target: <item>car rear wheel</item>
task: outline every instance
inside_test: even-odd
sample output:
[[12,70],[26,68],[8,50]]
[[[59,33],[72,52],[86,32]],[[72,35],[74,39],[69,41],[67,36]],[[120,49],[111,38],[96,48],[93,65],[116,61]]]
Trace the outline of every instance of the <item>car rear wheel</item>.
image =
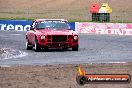
[[35,52],[39,52],[41,49],[38,43],[36,42],[38,41],[35,41],[35,45],[34,46]]
[[74,46],[72,47],[72,51],[78,51],[79,47],[79,45]]
[[32,45],[29,44],[28,39],[26,42],[26,48],[27,50],[31,50],[33,48]]

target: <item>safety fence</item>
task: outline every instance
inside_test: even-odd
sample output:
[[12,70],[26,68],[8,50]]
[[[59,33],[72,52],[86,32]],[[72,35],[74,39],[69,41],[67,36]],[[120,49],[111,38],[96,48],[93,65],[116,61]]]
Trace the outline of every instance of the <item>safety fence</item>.
[[[70,28],[75,31],[79,33],[83,33],[98,34],[110,34],[125,35],[132,35],[132,23],[96,23],[90,22],[92,23],[88,22],[69,22]],[[31,20],[0,20],[0,30],[12,30],[21,31],[25,31],[29,30],[33,21]]]

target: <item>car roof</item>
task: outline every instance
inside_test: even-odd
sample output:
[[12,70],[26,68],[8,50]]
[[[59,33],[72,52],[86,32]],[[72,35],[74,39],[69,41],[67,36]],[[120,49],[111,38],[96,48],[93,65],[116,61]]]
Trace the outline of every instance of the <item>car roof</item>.
[[62,21],[69,22],[67,20],[63,19],[36,19],[35,21],[39,22],[44,21]]

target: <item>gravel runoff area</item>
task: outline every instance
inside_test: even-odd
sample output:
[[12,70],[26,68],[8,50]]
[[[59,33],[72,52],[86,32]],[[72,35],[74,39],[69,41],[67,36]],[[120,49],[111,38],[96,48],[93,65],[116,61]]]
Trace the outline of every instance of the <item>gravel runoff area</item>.
[[[77,66],[79,65],[72,65],[68,64],[70,65],[54,65],[36,66],[22,66],[4,67],[0,67],[0,88],[132,88],[132,84],[131,82],[128,84],[87,84],[83,86],[78,85],[76,82]],[[122,63],[116,64],[118,63],[112,64],[113,63],[101,64],[92,64],[88,63],[90,64],[84,64],[82,65],[86,70],[88,74],[128,74],[132,75],[132,63]]]
[[83,20],[90,21],[91,19],[91,14],[89,10],[90,6],[94,3],[99,3],[101,6],[103,2],[104,3],[108,3],[113,10],[113,11],[111,14],[111,21],[116,22],[132,22],[132,7],[131,0],[82,0],[65,0],[67,1],[61,0],[38,0],[40,1],[34,0],[35,1],[29,0],[0,0],[0,18],[64,18],[70,20]]

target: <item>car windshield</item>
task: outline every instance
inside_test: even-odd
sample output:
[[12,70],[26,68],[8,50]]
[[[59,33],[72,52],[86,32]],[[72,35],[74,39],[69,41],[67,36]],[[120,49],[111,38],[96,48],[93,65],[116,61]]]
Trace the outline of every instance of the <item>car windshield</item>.
[[42,21],[44,22],[39,22],[38,25],[37,29],[38,28],[39,29],[43,29],[47,28],[52,29],[70,29],[70,27],[68,23],[63,21]]

